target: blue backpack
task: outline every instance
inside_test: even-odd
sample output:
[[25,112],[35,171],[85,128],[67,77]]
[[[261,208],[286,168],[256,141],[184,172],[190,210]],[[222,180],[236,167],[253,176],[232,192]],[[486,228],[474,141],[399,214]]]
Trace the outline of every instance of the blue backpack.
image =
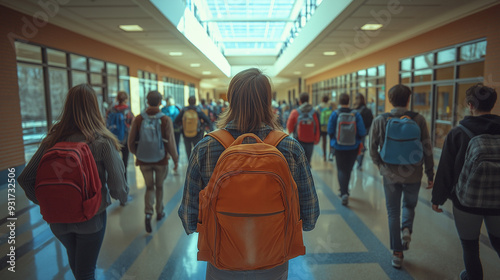
[[137,147],[136,156],[140,161],[148,163],[153,163],[158,162],[165,157],[165,149],[164,144],[162,139],[161,122],[161,118],[166,115],[161,112],[158,113],[154,116],[150,116],[143,112],[140,114],[143,118],[139,131],[139,139]]
[[180,133],[181,131],[181,126],[175,124],[175,122],[174,122],[177,117],[182,109],[177,105],[175,105],[173,106],[164,107],[160,110],[167,116],[170,117],[173,123],[174,132],[176,133]]
[[126,132],[126,126],[125,122],[126,120],[125,116],[127,112],[126,113],[127,110],[122,111],[118,111],[116,108],[112,108],[109,113],[107,117],[106,124],[107,128],[114,134],[115,134],[119,141],[122,142],[124,141]]
[[407,111],[399,118],[389,113],[383,114],[383,115],[386,120],[386,127],[384,143],[380,153],[381,158],[383,162],[396,165],[401,165],[416,164],[422,161],[423,157],[423,146],[421,140],[421,131],[419,126],[413,119],[419,113]]

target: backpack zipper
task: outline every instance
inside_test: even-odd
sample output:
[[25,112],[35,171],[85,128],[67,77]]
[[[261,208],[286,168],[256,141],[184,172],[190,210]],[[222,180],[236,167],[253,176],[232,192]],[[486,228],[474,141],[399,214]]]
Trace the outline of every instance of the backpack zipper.
[[81,189],[75,184],[71,183],[52,182],[46,182],[48,183],[44,183],[37,185],[36,189],[44,186],[53,185],[65,185],[70,186],[77,190],[80,193],[82,193]]
[[387,136],[387,139],[399,142],[403,142],[414,141],[420,140],[418,138],[404,139],[397,139]]

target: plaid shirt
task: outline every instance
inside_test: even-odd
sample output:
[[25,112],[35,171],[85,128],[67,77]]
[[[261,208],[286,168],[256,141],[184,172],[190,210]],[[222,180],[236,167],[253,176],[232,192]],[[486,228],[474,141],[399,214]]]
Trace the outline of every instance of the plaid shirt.
[[[196,146],[193,151],[189,160],[189,164],[186,175],[183,197],[178,213],[182,221],[184,227],[187,234],[190,234],[196,231],[198,221],[199,205],[199,192],[206,187],[210,179],[219,157],[224,150],[224,148],[218,141],[211,137],[204,137]],[[302,146],[294,139],[290,137],[286,137],[278,144],[277,148],[285,157],[289,165],[291,173],[296,183],[298,188],[300,208],[300,215],[303,222],[303,230],[308,231],[314,229],[320,210],[317,196],[311,171]],[[272,129],[266,125],[257,130],[252,132],[263,140]],[[237,130],[235,124],[231,122],[225,127],[235,139],[244,133]],[[247,138],[244,143],[252,141]]]

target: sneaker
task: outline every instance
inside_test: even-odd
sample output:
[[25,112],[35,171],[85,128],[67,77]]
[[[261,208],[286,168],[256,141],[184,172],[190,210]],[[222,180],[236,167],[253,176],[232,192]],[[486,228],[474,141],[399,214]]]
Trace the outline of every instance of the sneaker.
[[462,280],[467,280],[469,279],[467,274],[466,270],[463,270],[459,275],[459,279]]
[[407,251],[409,248],[409,244],[411,241],[411,234],[409,228],[404,228],[402,232],[402,242],[403,246]]
[[146,232],[151,233],[152,231],[151,223],[151,219],[152,215],[150,214],[146,214],[145,223]]
[[350,197],[346,194],[345,194],[341,196],[342,201],[342,205],[345,206],[349,205],[348,204],[348,197]]
[[157,214],[157,219],[158,221],[162,219],[164,216],[165,218],[165,213],[163,212]]
[[401,268],[403,261],[403,259],[404,257],[402,252],[394,252],[392,256],[392,260],[391,263],[394,268]]

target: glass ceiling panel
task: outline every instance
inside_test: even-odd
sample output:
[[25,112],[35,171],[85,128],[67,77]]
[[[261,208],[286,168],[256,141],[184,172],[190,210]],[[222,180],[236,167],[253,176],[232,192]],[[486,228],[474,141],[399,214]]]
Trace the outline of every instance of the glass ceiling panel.
[[217,26],[224,45],[224,49],[246,49],[253,48],[275,50],[279,48],[283,43],[284,33],[290,33],[290,26],[286,24],[292,22],[296,19],[291,17],[291,13],[297,0],[225,0],[204,0],[209,9],[207,21],[214,22]]

